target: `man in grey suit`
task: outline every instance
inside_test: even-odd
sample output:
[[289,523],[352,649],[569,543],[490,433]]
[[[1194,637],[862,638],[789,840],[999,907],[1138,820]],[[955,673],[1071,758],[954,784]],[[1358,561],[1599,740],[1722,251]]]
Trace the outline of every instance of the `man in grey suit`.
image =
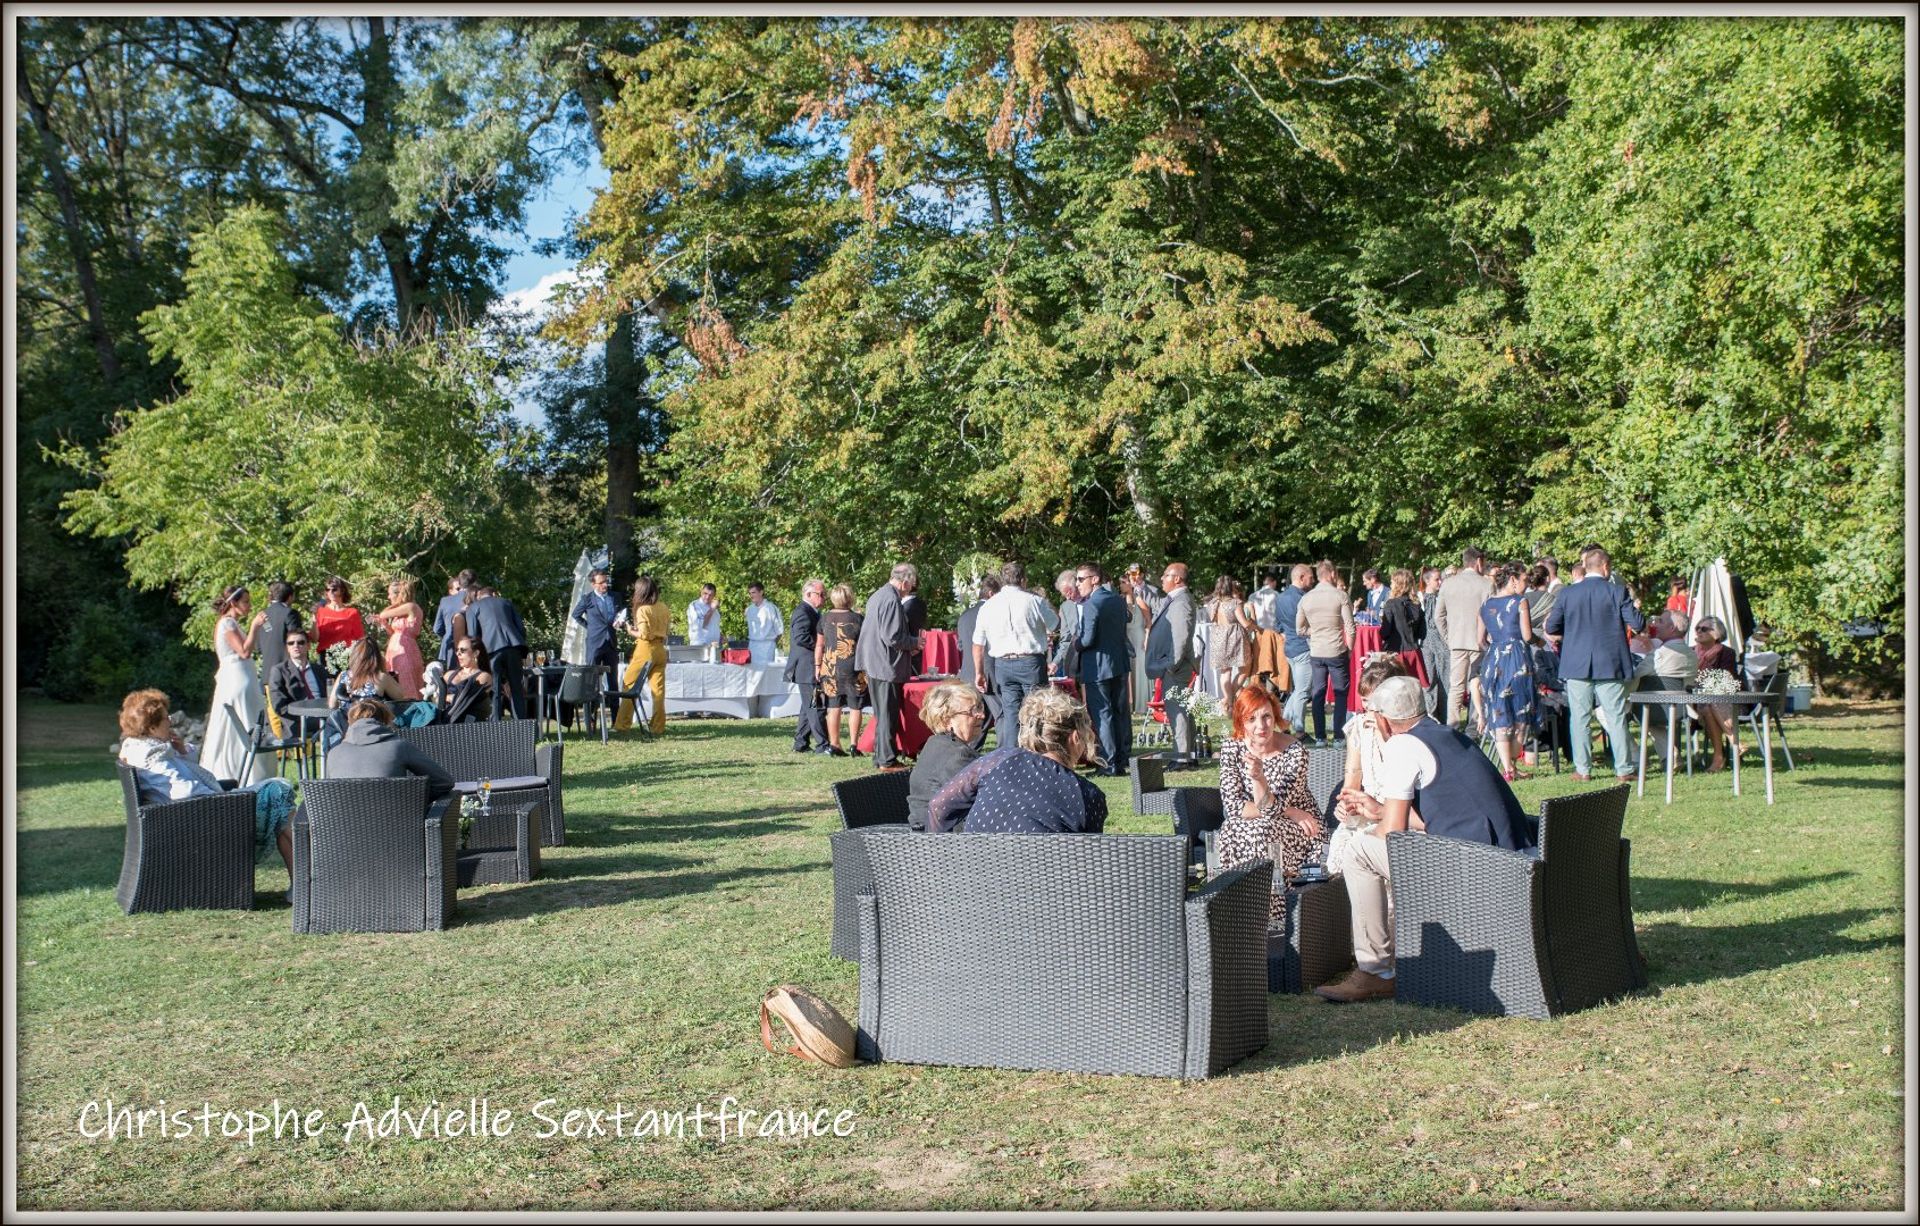
[[[263,679],[270,678],[289,661],[285,641],[289,632],[304,629],[300,614],[292,605],[295,593],[294,585],[284,580],[277,580],[268,585],[269,602],[264,610],[266,622],[256,639],[261,657],[260,674]],[[269,686],[267,712],[269,724],[276,737],[284,737],[285,731]]]
[[912,653],[915,637],[909,629],[901,598],[917,589],[917,569],[911,564],[902,562],[893,567],[889,581],[874,592],[867,600],[864,619],[855,648],[855,668],[866,673],[870,701],[874,712],[874,760],[877,769],[887,771],[908,769],[897,761],[894,737],[899,720],[902,688],[913,672]]
[[1078,679],[1080,672],[1079,663],[1081,634],[1082,594],[1074,569],[1070,568],[1060,572],[1056,579],[1056,590],[1062,600],[1058,609],[1059,627],[1056,644],[1049,662],[1052,676]]
[[[1167,565],[1160,580],[1165,596],[1155,615],[1146,645],[1146,671],[1150,679],[1165,679],[1165,691],[1191,686],[1196,664],[1192,645],[1196,616],[1193,598],[1187,586],[1188,568],[1184,563],[1174,562]],[[1192,716],[1178,703],[1168,698],[1164,707],[1172,728],[1174,755],[1167,765],[1168,770],[1193,769],[1194,731]]]
[[1436,606],[1435,624],[1447,646],[1449,655],[1447,722],[1449,726],[1459,727],[1474,708],[1471,685],[1477,675],[1482,654],[1479,643],[1481,605],[1491,596],[1491,583],[1484,577],[1487,566],[1484,552],[1475,546],[1463,550],[1462,568],[1441,585]]

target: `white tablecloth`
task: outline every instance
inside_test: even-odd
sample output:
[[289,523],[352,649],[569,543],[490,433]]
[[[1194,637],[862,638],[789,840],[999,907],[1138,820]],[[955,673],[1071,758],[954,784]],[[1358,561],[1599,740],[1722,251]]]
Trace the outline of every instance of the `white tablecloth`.
[[783,680],[784,661],[763,665],[738,665],[670,662],[665,681],[668,712],[705,710],[747,718],[789,714],[797,710],[797,687]]

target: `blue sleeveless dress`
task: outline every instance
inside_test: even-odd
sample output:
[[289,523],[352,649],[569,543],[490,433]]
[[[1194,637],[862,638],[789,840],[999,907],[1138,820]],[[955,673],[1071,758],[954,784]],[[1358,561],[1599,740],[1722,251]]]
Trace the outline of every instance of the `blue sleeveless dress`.
[[1481,607],[1480,616],[1488,631],[1488,642],[1480,672],[1485,718],[1489,729],[1495,731],[1531,728],[1535,718],[1536,690],[1528,645],[1520,636],[1520,607],[1525,597],[1517,595],[1489,598]]

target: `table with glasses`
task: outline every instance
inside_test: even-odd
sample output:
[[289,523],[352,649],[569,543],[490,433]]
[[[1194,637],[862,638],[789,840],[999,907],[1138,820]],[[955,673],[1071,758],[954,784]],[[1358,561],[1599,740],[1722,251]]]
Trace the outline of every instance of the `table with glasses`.
[[[299,735],[305,743],[308,733],[307,721],[311,719],[324,722],[334,712],[325,699],[308,699],[289,703],[278,712],[283,718],[292,717],[299,720]],[[324,752],[320,751],[317,745],[303,745],[298,760],[300,764],[300,777],[304,779],[306,754],[312,748],[314,755],[314,778],[324,777]]]
[[[1628,694],[1629,705],[1645,708],[1659,706],[1669,708],[1666,724],[1666,804],[1672,803],[1673,761],[1675,750],[1675,707],[1685,712],[1686,708],[1701,706],[1739,707],[1748,704],[1757,704],[1767,804],[1774,803],[1772,764],[1772,721],[1780,696],[1764,691],[1743,691],[1727,694],[1705,694],[1674,691],[1647,691]],[[1730,719],[1732,793],[1740,796],[1740,746],[1738,732],[1740,718]],[[1644,795],[1645,759],[1647,744],[1646,720],[1643,712],[1639,734],[1639,760],[1637,770],[1637,794]]]

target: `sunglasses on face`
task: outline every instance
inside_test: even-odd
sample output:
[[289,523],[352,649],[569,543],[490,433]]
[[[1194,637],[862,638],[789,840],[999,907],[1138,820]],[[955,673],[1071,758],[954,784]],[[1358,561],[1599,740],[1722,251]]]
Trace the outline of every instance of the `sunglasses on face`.
[[295,647],[304,647],[308,645],[308,640],[304,639],[288,639],[285,644],[290,648]]

